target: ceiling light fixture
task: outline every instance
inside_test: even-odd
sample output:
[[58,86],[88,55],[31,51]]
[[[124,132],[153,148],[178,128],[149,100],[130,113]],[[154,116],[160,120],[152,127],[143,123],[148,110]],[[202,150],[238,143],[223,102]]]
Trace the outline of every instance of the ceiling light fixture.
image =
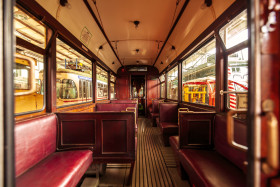
[[114,65],[115,63],[113,60],[112,64]]
[[99,50],[102,50],[103,48],[102,44],[100,47],[99,45]]
[[132,21],[132,22],[135,26],[136,30],[137,29],[140,23],[140,21],[138,20],[134,20],[136,21]]
[[174,45],[172,45],[171,49],[174,50],[176,49]]
[[139,64],[139,61],[136,61],[136,64]]
[[136,53],[139,53],[140,49],[135,49]]
[[163,64],[162,60],[160,64]]

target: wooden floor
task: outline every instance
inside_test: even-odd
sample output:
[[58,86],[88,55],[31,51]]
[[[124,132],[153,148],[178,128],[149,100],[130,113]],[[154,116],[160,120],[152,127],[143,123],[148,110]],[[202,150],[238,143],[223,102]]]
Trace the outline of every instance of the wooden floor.
[[[132,183],[132,187],[145,187],[149,186],[160,187],[172,187],[189,186],[188,181],[182,181],[179,177],[176,169],[176,165],[173,153],[171,147],[164,147],[161,137],[160,129],[156,127],[152,127],[151,120],[146,118],[139,118],[138,123],[138,136],[137,155],[133,174]],[[86,178],[81,186],[83,187],[92,186],[112,186],[125,186],[128,176],[130,165],[126,164],[108,164],[106,174],[100,178],[98,182],[93,182],[90,178]]]

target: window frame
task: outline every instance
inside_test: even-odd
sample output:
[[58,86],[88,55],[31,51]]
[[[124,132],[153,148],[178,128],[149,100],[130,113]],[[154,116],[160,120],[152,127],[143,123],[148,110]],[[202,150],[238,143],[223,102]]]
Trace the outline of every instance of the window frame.
[[[86,58],[92,63],[91,66],[93,69],[94,65],[95,61],[94,61],[85,53],[76,47],[75,46],[74,44],[63,37],[63,36],[59,34],[56,36],[54,36],[56,41],[58,39],[70,47],[74,50],[81,55],[82,55]],[[57,102],[56,103],[56,109],[60,109],[62,108],[74,106],[79,105],[91,103],[94,103],[95,100],[94,95],[92,90],[92,99],[91,101],[88,101],[76,103],[65,105],[57,106]],[[92,71],[92,77],[91,75],[92,82],[92,86],[94,84],[94,81],[93,76],[94,71]],[[56,74],[58,74],[55,71],[55,76],[57,80],[57,78]],[[78,91],[79,91],[79,89],[76,84],[76,86]],[[55,57],[55,63],[56,61],[56,55]],[[55,55],[57,51],[56,49],[55,53]],[[56,45],[58,44],[55,41]],[[94,89],[94,86],[91,87]],[[57,101],[57,97],[56,96],[56,101]],[[78,93],[78,97],[79,99],[79,95]],[[63,80],[62,78],[61,82]],[[57,72],[57,69],[56,70]]]
[[[228,21],[223,24],[217,29],[217,36],[216,34],[217,41],[221,47],[222,49],[222,53],[221,51],[222,57],[222,58],[224,61],[224,73],[225,71],[224,78],[224,85],[221,89],[225,90],[223,91],[228,91],[228,73],[226,73],[228,70],[228,56],[243,49],[248,48],[249,51],[249,39],[250,37],[248,32],[248,39],[236,45],[229,48],[226,48],[225,44],[222,39],[219,33],[220,33],[220,30],[230,22]],[[224,106],[224,111],[226,112],[234,109],[230,109],[228,102],[230,98],[229,99],[229,94],[224,94],[224,100],[221,101],[225,107]],[[237,17],[239,15],[244,11],[247,9],[243,9],[238,12],[238,13],[231,17],[230,21]],[[248,18],[248,10],[247,12],[247,20]],[[249,83],[249,75],[248,77],[248,83]],[[248,58],[248,62],[249,64],[249,60]],[[248,84],[248,88],[249,88],[249,84]],[[247,91],[247,95],[249,94]],[[248,29],[248,24],[247,27]],[[218,94],[220,94],[219,92]]]
[[[217,40],[214,34],[211,35],[205,38],[201,41],[197,47],[196,47],[186,55],[180,61],[181,66],[183,66],[183,62],[188,58],[191,56],[203,47],[209,43],[213,40],[215,40],[215,43],[217,43]],[[212,109],[216,108],[216,103],[215,101],[215,106],[206,105],[198,103],[187,102],[183,100],[183,71],[181,71],[182,86],[180,87],[182,88],[181,93],[181,100],[183,104],[187,104],[199,106],[208,108]],[[215,88],[217,83],[216,79],[217,75],[216,69],[217,63],[217,52],[216,50],[215,57]],[[216,97],[215,95],[215,99],[216,101]],[[216,91],[217,93],[217,90]]]
[[[179,100],[179,68],[180,70],[179,65],[179,63],[176,63],[171,67],[170,68],[166,73],[165,75],[166,77],[166,81],[165,79],[166,84],[165,89],[166,87],[166,96],[165,96],[168,101],[174,101],[178,102]],[[177,69],[178,74],[177,72],[178,76],[178,80],[177,87],[178,91],[177,95],[177,99],[172,99],[168,98],[168,91],[167,93],[168,87],[167,89],[168,83],[168,73],[174,69],[177,68],[178,70]]]
[[[116,98],[116,82],[117,76],[116,76],[111,73],[110,74],[110,82],[109,80],[110,86],[109,85],[110,88],[107,90],[110,90],[110,94],[109,92],[110,96],[110,98],[108,99],[112,100],[111,95],[111,88],[111,84],[114,84],[114,88],[115,98],[113,100],[117,99]],[[111,81],[111,76],[114,76],[115,78],[115,82]]]
[[[14,116],[19,117],[17,116],[22,116],[30,114],[38,113],[43,111],[46,110],[46,105],[47,99],[46,95],[47,95],[46,89],[47,85],[46,83],[47,73],[46,74],[47,66],[46,55],[47,47],[43,48],[40,47],[21,38],[15,35],[15,33],[13,33],[14,36],[16,40],[15,45],[15,49],[17,45],[18,46],[22,47],[39,54],[43,56],[44,69],[43,74],[43,79],[42,84],[45,89],[43,91],[43,106],[41,109],[23,112],[17,113],[16,114],[14,109]],[[17,4],[12,7],[16,7],[22,11],[40,24],[45,27],[46,31],[50,28],[45,24],[40,21],[37,17],[33,15],[20,5]],[[45,36],[45,41],[47,40],[47,36]],[[14,51],[14,55],[16,52],[17,51]],[[14,94],[14,98],[15,100],[15,96]],[[14,17],[13,20],[14,22]]]
[[[110,85],[107,85],[107,99],[98,99],[98,88],[97,75],[98,74],[96,73],[95,78],[96,76],[96,87],[95,91],[96,95],[96,102],[101,101],[105,101],[110,99],[109,96],[110,93],[109,92]],[[97,63],[96,68],[95,73],[96,71],[97,72],[97,67],[98,68],[99,68],[107,73],[107,77],[108,75],[107,80],[107,84],[110,83],[110,76],[108,76],[109,75],[110,75],[108,71],[100,65],[98,64]]]

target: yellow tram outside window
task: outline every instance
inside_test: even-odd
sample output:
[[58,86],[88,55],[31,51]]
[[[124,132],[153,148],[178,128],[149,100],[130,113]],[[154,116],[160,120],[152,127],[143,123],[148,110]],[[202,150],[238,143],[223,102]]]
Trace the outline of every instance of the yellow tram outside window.
[[56,48],[57,49],[56,54],[57,69],[56,74],[56,86],[57,106],[64,106],[93,101],[92,94],[92,62],[74,49],[68,45],[64,42],[57,38],[56,43],[57,43]]
[[[16,44],[16,53],[15,53],[13,74],[14,78],[14,96],[15,114],[19,115],[42,110],[44,109],[44,81],[44,56],[32,50],[21,42]],[[46,32],[46,27],[39,21],[24,11],[17,7],[14,7],[14,33],[17,39],[16,41],[20,40],[24,40],[28,43],[35,45],[43,49],[45,48]]]

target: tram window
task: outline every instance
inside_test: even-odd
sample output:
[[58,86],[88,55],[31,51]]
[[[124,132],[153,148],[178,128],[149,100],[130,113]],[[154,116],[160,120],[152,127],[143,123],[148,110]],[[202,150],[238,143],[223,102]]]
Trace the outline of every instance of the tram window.
[[74,49],[59,39],[57,38],[56,42],[57,44],[56,48],[57,48],[56,54],[57,70],[56,75],[58,79],[62,80],[62,83],[60,84],[57,83],[57,98],[57,106],[63,106],[80,103],[92,101],[92,90],[91,92],[92,86],[92,62]]
[[115,84],[114,83],[110,83],[110,90],[111,94],[110,92],[111,96],[110,94],[110,99],[116,99],[116,95]]
[[97,100],[104,100],[108,99],[108,73],[104,70],[101,68],[97,66],[96,73],[97,71],[96,75],[97,79]]
[[240,92],[241,93],[235,94],[236,93],[229,94],[228,98],[227,105],[229,109],[246,109],[247,107],[247,103],[248,81],[248,48],[244,48],[244,49],[238,51],[234,53],[229,55],[227,60],[228,62],[228,71],[227,75],[228,85],[228,91],[236,92]]
[[58,100],[60,98],[61,90],[61,80],[60,79],[56,79],[56,95]]
[[174,100],[178,100],[178,66],[175,67],[167,73],[167,98],[170,99]]
[[37,21],[29,15],[27,14],[22,10],[17,7],[14,7],[14,19],[15,35],[20,38],[29,42],[44,49],[46,44],[46,28],[38,21]]
[[78,97],[76,84],[75,83],[73,80],[69,79],[64,79],[62,80],[61,89],[61,93],[60,98],[63,99],[76,99]]
[[115,76],[111,74],[110,77],[110,81],[112,82],[116,82],[116,77]]
[[44,75],[44,56],[27,49],[20,46],[16,46],[16,51],[14,63],[15,63],[13,71],[14,81],[14,87],[15,109],[15,113],[17,114],[41,110],[44,106],[44,92],[43,88],[44,78],[43,73]]
[[197,51],[187,58],[187,59],[183,61],[182,66],[182,100],[186,102],[196,103],[211,106],[215,106],[215,58],[216,50],[215,46],[216,44],[215,39],[213,39]]
[[245,10],[237,16],[222,28],[220,29],[219,33],[227,49],[232,47],[247,40],[248,40],[247,18],[247,11]]
[[165,98],[165,75],[163,75],[165,74],[161,75],[159,79],[160,81],[160,96],[161,98]]

